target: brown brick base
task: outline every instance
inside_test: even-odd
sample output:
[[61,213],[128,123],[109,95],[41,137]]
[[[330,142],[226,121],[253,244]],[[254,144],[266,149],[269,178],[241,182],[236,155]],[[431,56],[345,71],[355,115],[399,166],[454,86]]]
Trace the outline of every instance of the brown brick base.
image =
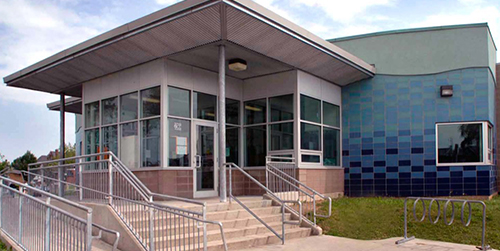
[[344,169],[300,169],[300,167],[298,171],[299,173],[298,177],[300,181],[304,183],[308,186],[322,194],[326,194],[333,198],[343,196],[344,190]]

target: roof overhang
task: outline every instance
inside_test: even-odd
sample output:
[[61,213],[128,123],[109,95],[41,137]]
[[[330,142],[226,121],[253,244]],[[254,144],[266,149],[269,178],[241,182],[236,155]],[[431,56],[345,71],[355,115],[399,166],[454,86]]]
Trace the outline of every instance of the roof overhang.
[[374,76],[375,68],[358,58],[257,4],[250,0],[186,0],[114,29],[54,55],[4,78],[4,82],[9,86],[24,88],[57,94],[64,94],[81,98],[81,86],[84,82],[159,58],[166,57],[208,44],[220,42],[232,43],[342,86],[370,77]]
[[[73,113],[78,114],[82,114],[82,102],[81,98],[74,97],[70,97],[65,99],[65,112]],[[54,111],[60,111],[60,101],[53,101],[55,102],[48,103],[47,106],[49,110]]]

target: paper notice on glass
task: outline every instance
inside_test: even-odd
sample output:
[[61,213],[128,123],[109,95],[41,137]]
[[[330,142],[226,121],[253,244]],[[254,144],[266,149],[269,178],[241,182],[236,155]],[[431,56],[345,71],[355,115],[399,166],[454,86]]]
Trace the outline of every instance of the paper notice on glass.
[[185,146],[177,146],[176,149],[176,154],[179,155],[187,155],[187,147]]
[[179,155],[186,155],[188,154],[188,150],[187,137],[176,137],[176,154]]
[[187,146],[187,138],[185,137],[176,137],[176,142],[177,146]]

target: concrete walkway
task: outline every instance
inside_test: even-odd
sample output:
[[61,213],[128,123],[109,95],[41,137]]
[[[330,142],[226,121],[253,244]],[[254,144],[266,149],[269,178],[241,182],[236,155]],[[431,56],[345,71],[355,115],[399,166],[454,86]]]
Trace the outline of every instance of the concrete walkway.
[[276,250],[297,251],[311,250],[320,251],[347,250],[350,251],[366,251],[370,250],[381,251],[403,251],[408,250],[431,251],[477,251],[478,249],[474,246],[457,244],[416,239],[400,245],[396,245],[395,242],[402,238],[393,238],[382,240],[357,240],[339,237],[322,235],[299,239],[294,239],[287,241],[285,245],[273,245],[265,246],[254,249],[247,249],[250,251],[263,250],[278,251]]

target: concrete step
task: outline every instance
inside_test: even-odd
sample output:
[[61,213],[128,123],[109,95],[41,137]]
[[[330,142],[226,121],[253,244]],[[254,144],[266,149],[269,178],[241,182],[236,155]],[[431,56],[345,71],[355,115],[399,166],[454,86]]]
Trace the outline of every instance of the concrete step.
[[[218,211],[207,213],[207,220],[216,221],[220,221],[232,219],[233,220],[251,217],[252,216],[249,212],[244,209],[235,209],[237,210],[222,211]],[[165,223],[163,221],[167,220],[173,223],[179,223],[183,224],[187,219],[183,217],[171,214],[162,214],[155,217],[155,224],[161,225]],[[253,208],[252,211],[259,216],[263,217],[262,216],[274,214],[281,214],[281,207],[277,206],[271,206],[267,207],[263,207]],[[135,225],[148,220],[150,216],[145,214],[137,215],[122,212],[124,218],[128,220],[131,224]]]
[[[277,236],[270,232],[260,234],[252,235],[236,238],[226,240],[227,245],[229,250],[238,250],[261,246],[264,245],[281,243],[281,240]],[[311,233],[311,229],[307,228],[292,228],[286,230],[285,235],[285,240],[308,237]],[[207,250],[212,251],[223,251],[224,249],[223,244],[221,240],[207,242]],[[198,250],[198,247],[195,245],[184,247],[173,247],[165,248],[157,247],[157,250]],[[200,249],[204,246],[200,243]],[[277,233],[281,234],[281,231]]]
[[[243,209],[241,205],[236,202],[230,203],[215,203],[207,204],[206,209],[206,213],[216,212],[229,211]],[[246,207],[253,209],[253,208],[270,207],[272,204],[272,200],[254,199],[252,200],[242,200]],[[155,202],[162,206],[171,206],[177,208],[185,209],[190,211],[202,213],[202,206],[187,206],[184,204],[179,205],[177,204],[172,204],[161,202]],[[143,214],[149,214],[149,212],[145,211],[144,207],[134,207],[118,206],[120,212],[125,213],[132,215],[132,213]]]
[[[219,221],[223,220],[232,219],[246,218],[252,215],[245,209],[235,209],[237,210],[221,211],[207,213],[207,219],[214,221]],[[270,207],[265,207],[253,208],[252,211],[256,214],[260,216],[272,214],[276,214],[281,213],[281,207],[277,206],[268,206]]]
[[[195,243],[199,240],[203,241],[203,233],[201,229],[199,233],[197,232],[190,232],[186,230],[184,232],[180,233],[177,232],[176,235],[172,235],[168,238],[163,235],[158,236],[155,238],[156,246],[161,245],[160,242],[165,242],[169,243],[175,240],[176,243]],[[272,233],[267,227],[261,224],[262,225],[257,225],[239,229],[224,229],[225,238],[228,240],[247,236],[263,234]],[[211,242],[219,240],[222,240],[220,230],[212,230],[207,232],[207,241]],[[282,226],[280,221],[269,225],[275,232],[281,233]],[[290,229],[298,228],[298,226],[296,225],[285,224],[286,232]]]
[[[257,219],[252,216],[240,219],[232,219],[221,221],[223,225],[224,230],[233,229],[233,228],[240,229],[251,226],[262,225]],[[155,235],[168,233],[169,234],[174,234],[174,231],[184,226],[191,231],[196,231],[198,227],[192,223],[188,224],[176,225],[175,227],[165,223],[165,224],[155,226]],[[266,223],[270,224],[282,221],[281,214],[274,214],[272,215],[266,215],[261,217]],[[219,231],[218,225],[212,224],[207,224],[207,231],[215,230]],[[149,228],[145,227],[137,230],[140,234],[149,232]],[[290,220],[291,214],[286,213],[285,216],[285,220]]]

